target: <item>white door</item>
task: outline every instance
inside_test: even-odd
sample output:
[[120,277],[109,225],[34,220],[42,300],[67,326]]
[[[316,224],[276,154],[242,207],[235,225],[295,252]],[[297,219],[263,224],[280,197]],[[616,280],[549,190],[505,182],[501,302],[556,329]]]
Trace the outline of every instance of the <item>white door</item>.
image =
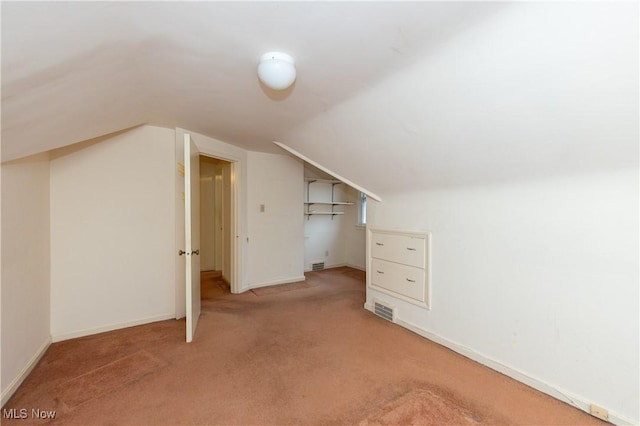
[[199,188],[199,152],[189,134],[184,134],[185,192],[185,247],[186,269],[186,342],[192,342],[201,310],[200,287],[200,258],[199,254],[200,240],[199,227],[200,223]]

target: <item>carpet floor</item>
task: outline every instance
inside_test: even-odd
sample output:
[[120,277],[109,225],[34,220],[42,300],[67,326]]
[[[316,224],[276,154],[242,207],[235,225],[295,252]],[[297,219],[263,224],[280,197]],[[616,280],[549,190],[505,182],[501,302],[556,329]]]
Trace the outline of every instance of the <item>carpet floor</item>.
[[[11,409],[28,409],[27,420],[2,418],[2,424],[145,425],[296,425],[300,424],[365,425],[603,425],[599,420],[365,311],[365,273],[347,267],[308,273],[306,281],[233,295],[216,274],[202,274],[202,313],[193,344],[184,343],[185,321],[170,320],[56,343],[52,345],[27,380],[4,407],[4,415]],[[32,410],[55,411],[55,419],[32,419]]]

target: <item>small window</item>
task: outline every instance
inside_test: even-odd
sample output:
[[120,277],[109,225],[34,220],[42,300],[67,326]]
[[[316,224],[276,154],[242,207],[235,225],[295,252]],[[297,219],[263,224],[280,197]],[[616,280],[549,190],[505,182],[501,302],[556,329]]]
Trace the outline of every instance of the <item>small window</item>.
[[358,207],[359,205],[358,214],[358,226],[366,226],[366,206],[367,198],[365,194],[361,192],[360,193],[359,200]]

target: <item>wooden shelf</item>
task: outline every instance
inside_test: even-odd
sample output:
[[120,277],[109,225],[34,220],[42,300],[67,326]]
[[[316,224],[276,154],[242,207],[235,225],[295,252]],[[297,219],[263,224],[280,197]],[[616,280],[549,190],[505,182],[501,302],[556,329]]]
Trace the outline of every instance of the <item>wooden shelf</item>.
[[323,205],[352,205],[355,203],[349,202],[306,202],[303,204],[308,205],[316,204]]
[[338,215],[344,215],[344,212],[320,212],[310,211],[308,212],[304,212],[304,214],[308,216],[313,215],[333,215],[331,216]]
[[323,179],[309,178],[305,178],[304,181],[310,183],[316,182],[321,183],[339,184],[343,182],[339,180]]
[[[334,216],[340,215],[344,215],[345,213],[341,211],[335,211],[334,206],[345,206],[355,204],[347,201],[334,201],[334,189],[336,185],[344,183],[340,180],[305,178],[304,180],[307,186],[307,201],[303,203],[306,207],[304,214],[309,221],[311,215],[318,215],[331,216],[333,221]],[[312,183],[317,183],[331,185],[331,201],[310,201],[309,199],[310,187]],[[316,211],[310,210],[310,205],[331,206],[331,211]]]

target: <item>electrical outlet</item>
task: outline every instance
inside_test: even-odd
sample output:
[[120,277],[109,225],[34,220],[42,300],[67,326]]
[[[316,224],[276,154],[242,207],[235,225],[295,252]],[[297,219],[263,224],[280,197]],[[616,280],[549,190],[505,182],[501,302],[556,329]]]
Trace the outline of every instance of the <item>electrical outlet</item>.
[[264,214],[265,210],[265,204],[260,204],[260,212],[263,212]]
[[325,257],[328,257],[329,255],[329,251],[327,251],[329,250],[325,251]]
[[609,417],[608,410],[607,410],[603,408],[592,404],[591,406],[590,404],[590,414],[593,416],[603,420],[608,421]]

